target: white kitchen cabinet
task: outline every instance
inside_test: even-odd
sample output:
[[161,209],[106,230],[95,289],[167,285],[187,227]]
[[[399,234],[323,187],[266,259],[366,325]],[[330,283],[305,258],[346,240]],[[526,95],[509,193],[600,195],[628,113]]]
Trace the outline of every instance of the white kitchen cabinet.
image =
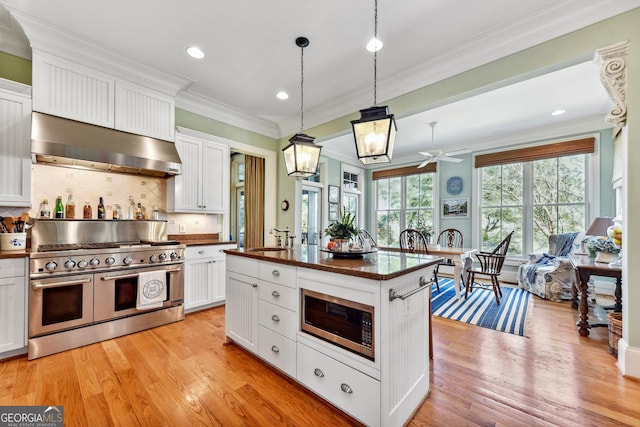
[[27,281],[26,262],[27,258],[12,258],[10,259],[0,259],[0,358],[22,353],[26,353],[27,339],[27,320],[26,315],[27,295],[26,291]]
[[186,248],[185,263],[185,312],[191,312],[222,304],[225,299],[226,256],[223,251],[226,249],[231,249],[236,247],[236,245],[205,245],[201,246],[191,246]]
[[[8,84],[0,84],[0,130],[0,206],[27,207],[31,206],[31,139],[30,135],[31,129],[31,98],[27,94],[2,88],[15,86]],[[27,87],[22,87],[26,91]]]
[[33,110],[53,115],[142,135],[173,141],[175,134],[175,101],[173,97],[101,72],[97,70],[57,56],[34,50],[33,55]]
[[252,353],[256,354],[258,350],[258,284],[259,280],[257,276],[258,266],[258,261],[246,258],[231,256],[227,258],[226,291],[225,314],[225,334],[227,338],[232,340]]
[[229,147],[227,143],[180,134],[176,136],[176,147],[182,161],[182,174],[170,177],[167,181],[167,212],[228,214],[229,208]]

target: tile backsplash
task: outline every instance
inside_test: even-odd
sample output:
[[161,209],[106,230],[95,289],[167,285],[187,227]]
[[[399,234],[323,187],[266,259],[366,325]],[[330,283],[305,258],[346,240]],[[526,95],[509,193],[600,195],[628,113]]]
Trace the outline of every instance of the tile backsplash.
[[112,208],[114,204],[120,204],[122,212],[122,217],[126,218],[130,195],[136,204],[140,202],[146,209],[149,218],[153,217],[153,206],[158,206],[161,219],[168,220],[168,234],[180,234],[215,233],[219,231],[219,224],[223,224],[220,215],[200,214],[171,214],[166,212],[166,180],[162,178],[103,172],[37,164],[32,164],[32,183],[31,208],[12,208],[0,206],[0,216],[19,216],[24,212],[29,212],[30,216],[37,217],[40,205],[43,199],[47,199],[52,212],[54,208],[56,197],[61,195],[65,206],[70,193],[72,194],[76,207],[76,218],[82,218],[82,208],[86,201],[90,203],[93,213],[93,218],[97,218],[97,208],[99,197],[103,197],[108,219],[112,219]]

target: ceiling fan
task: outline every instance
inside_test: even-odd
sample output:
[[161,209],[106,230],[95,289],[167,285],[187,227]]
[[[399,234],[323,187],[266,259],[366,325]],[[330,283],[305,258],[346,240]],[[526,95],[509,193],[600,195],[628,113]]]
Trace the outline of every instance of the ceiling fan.
[[419,152],[419,154],[425,156],[425,160],[417,167],[420,168],[425,167],[427,164],[439,161],[446,161],[456,163],[462,162],[464,160],[462,159],[451,156],[468,153],[471,150],[461,150],[453,152],[448,153],[444,153],[443,151],[434,149],[434,129],[438,122],[430,122],[429,125],[432,131],[432,149],[427,152]]

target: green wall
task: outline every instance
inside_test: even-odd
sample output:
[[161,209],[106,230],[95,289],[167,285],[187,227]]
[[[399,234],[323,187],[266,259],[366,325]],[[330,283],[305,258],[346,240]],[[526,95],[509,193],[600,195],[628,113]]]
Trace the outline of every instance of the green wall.
[[32,70],[31,61],[6,53],[0,51],[0,78],[14,81],[31,86],[32,84]]

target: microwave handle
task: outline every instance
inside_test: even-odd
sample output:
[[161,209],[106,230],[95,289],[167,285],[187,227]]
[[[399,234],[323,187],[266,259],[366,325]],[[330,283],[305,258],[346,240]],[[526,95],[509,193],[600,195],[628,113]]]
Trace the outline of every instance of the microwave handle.
[[428,280],[430,281],[425,280],[423,276],[420,276],[419,281],[419,287],[412,290],[402,295],[396,293],[394,289],[389,289],[389,301],[394,301],[392,300],[399,299],[404,300],[413,295],[425,289],[429,288],[429,286],[433,284],[433,280]]

